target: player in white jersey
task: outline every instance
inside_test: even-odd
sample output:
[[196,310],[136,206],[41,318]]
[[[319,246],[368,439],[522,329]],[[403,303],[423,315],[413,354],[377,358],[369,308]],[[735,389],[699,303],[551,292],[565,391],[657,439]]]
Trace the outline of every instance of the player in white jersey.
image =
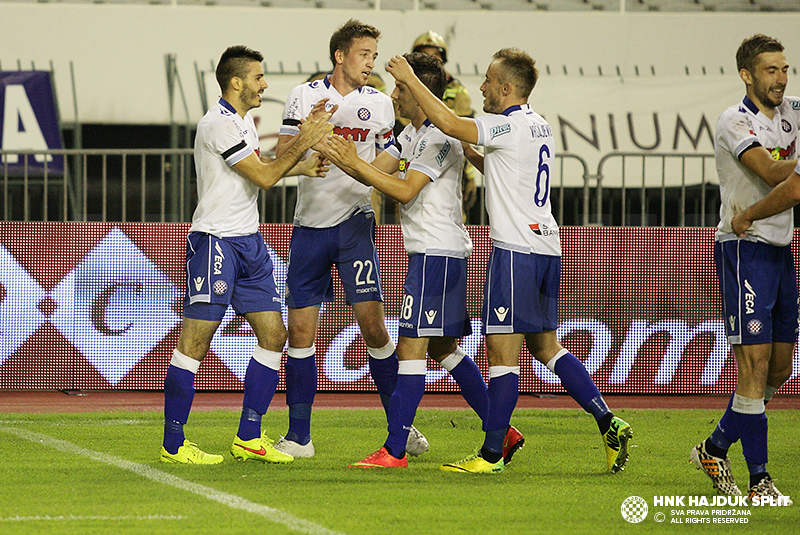
[[445,133],[467,143],[484,145],[486,153],[485,158],[470,147],[465,147],[467,157],[486,176],[487,202],[493,246],[484,289],[483,322],[490,379],[488,391],[490,409],[482,425],[486,434],[483,446],[478,454],[458,462],[441,466],[442,470],[472,473],[495,473],[504,470],[503,443],[518,396],[519,354],[524,341],[533,356],[555,373],[568,393],[597,421],[606,449],[608,469],[612,472],[620,471],[628,460],[627,443],[631,435],[630,426],[612,414],[582,363],[560,345],[556,335],[561,253],[558,228],[550,210],[550,176],[554,154],[554,143],[550,126],[526,103],[539,75],[534,60],[519,49],[502,49],[494,55],[481,88],[484,98],[484,111],[489,114],[475,119],[456,116],[420,83],[403,56],[394,56],[386,68],[399,82],[406,85],[430,120]]
[[[332,268],[335,264],[348,302],[352,307],[368,350],[369,368],[385,409],[396,386],[398,363],[395,348],[385,325],[378,260],[374,239],[376,223],[370,202],[372,188],[355,181],[338,168],[333,167],[324,180],[302,178],[299,184],[286,285],[289,343],[286,371],[287,403],[289,407],[289,430],[275,447],[296,457],[311,457],[315,453],[310,431],[311,410],[316,391],[317,372],[314,345],[321,303],[333,301]],[[278,156],[291,146],[299,125],[320,98],[327,98],[329,105],[339,105],[332,119],[335,133],[353,137],[361,158],[371,162],[377,154],[394,144],[393,128],[394,114],[391,99],[380,91],[366,86],[374,66],[380,33],[376,28],[351,19],[332,34],[329,47],[333,70],[324,80],[302,84],[291,92],[286,104],[277,149]],[[413,456],[428,450],[427,440],[415,430],[411,431],[407,452]]]
[[737,384],[727,409],[710,436],[691,450],[690,460],[711,478],[714,487],[720,494],[741,495],[733,477],[727,449],[740,439],[750,475],[749,496],[780,496],[767,470],[767,419],[764,406],[791,375],[793,355],[798,334],[798,288],[790,244],[794,231],[791,197],[780,197],[795,180],[783,186],[797,164],[800,117],[800,98],[784,96],[789,68],[782,45],[772,37],[756,35],[742,41],[736,56],[739,73],[746,87],[746,95],[741,103],[727,109],[717,121],[715,153],[721,196],[720,223],[715,237],[714,254],[722,298],[726,332],[737,362]]
[[[398,83],[392,95],[401,114],[411,120],[400,135],[397,143],[378,156],[371,164],[358,157],[354,143],[337,136],[328,137],[329,153],[332,162],[363,183],[369,184],[401,204],[401,225],[409,261],[401,309],[398,346],[399,374],[396,388],[391,398],[388,419],[388,436],[383,447],[351,466],[363,468],[408,467],[405,451],[407,436],[425,389],[426,353],[449,371],[458,384],[464,397],[481,418],[485,418],[488,408],[487,388],[479,369],[458,345],[457,339],[472,333],[466,304],[467,288],[467,259],[473,247],[461,215],[462,197],[461,180],[464,158],[460,141],[445,135],[430,123],[405,86]],[[446,74],[440,61],[428,55],[416,53],[405,56],[416,74],[438,98],[442,98],[446,84]],[[517,430],[510,426],[506,453],[508,461],[525,440]]]
[[188,418],[194,394],[194,378],[229,305],[246,318],[258,339],[246,371],[243,406],[239,427],[230,451],[235,458],[280,463],[292,462],[292,457],[275,449],[271,441],[261,434],[261,420],[275,391],[286,332],[281,316],[281,301],[275,284],[271,259],[258,228],[257,196],[259,188],[267,189],[288,173],[322,176],[327,169],[318,155],[298,163],[306,151],[332,130],[322,101],[304,124],[294,145],[275,161],[260,157],[257,132],[249,110],[260,106],[262,93],[267,87],[261,65],[263,55],[242,45],[226,49],[215,72],[223,95],[198,123],[194,152],[198,186],[198,204],[187,241],[187,286],[182,330],[165,377],[165,426],[160,458],[162,462],[186,464],[216,464],[223,461],[222,455],[207,454],[185,438],[183,428]]

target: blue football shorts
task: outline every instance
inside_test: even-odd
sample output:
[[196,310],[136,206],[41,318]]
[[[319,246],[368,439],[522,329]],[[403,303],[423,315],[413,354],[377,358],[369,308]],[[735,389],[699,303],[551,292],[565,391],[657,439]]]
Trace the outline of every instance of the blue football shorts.
[[467,259],[419,254],[411,254],[409,258],[408,270],[404,286],[404,295],[401,303],[398,334],[408,338],[431,337],[446,337],[459,338],[473,334],[467,309]]
[[229,304],[240,315],[252,312],[281,311],[281,301],[274,278],[273,264],[261,234],[255,233],[247,236],[220,238],[208,234],[192,232],[188,235],[186,256],[187,286],[184,304],[184,317],[212,321],[222,321]]
[[799,307],[797,279],[790,246],[776,246],[761,242],[745,240],[731,240],[723,242],[715,242],[714,253],[716,268],[722,300],[726,332],[730,344],[754,345],[776,342],[796,343],[798,335]]
[[332,302],[334,298],[332,282],[332,266],[336,265],[348,304],[369,301],[383,301],[377,252],[375,245],[375,220],[373,212],[358,211],[335,227],[318,228],[295,226],[291,236],[286,288],[286,305],[291,308],[301,308],[319,305],[323,302]]
[[561,257],[534,253],[526,253],[500,248],[493,246],[487,269],[482,310],[482,334],[525,333],[534,333],[556,329],[558,324],[558,303],[561,267]]

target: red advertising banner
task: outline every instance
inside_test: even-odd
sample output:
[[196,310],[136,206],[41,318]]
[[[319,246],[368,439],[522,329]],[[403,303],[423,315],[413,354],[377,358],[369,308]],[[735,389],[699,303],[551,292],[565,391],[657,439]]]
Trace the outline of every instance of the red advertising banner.
[[[0,389],[159,389],[180,331],[187,224],[25,223],[0,221]],[[719,294],[712,259],[713,228],[591,228],[565,227],[560,230],[564,252],[558,335],[563,345],[581,359],[603,393],[731,393],[735,380],[735,362],[725,337]],[[322,306],[317,346],[320,391],[366,391],[375,389],[368,374],[366,348],[337,280],[335,287],[336,302]],[[198,390],[239,390],[256,339],[246,322],[229,310],[196,377]],[[407,262],[399,226],[380,226],[377,237],[389,333],[396,339],[399,308]],[[480,316],[484,270],[491,246],[487,227],[469,227],[475,249],[469,261],[469,305],[474,334],[462,340],[462,348],[487,372]],[[520,390],[526,393],[563,393],[556,377],[522,350]],[[279,289],[284,289],[291,225],[263,225],[261,229],[274,260]],[[456,385],[437,364],[429,360],[427,391],[456,391]],[[800,395],[800,355],[795,351],[792,377],[780,392]]]

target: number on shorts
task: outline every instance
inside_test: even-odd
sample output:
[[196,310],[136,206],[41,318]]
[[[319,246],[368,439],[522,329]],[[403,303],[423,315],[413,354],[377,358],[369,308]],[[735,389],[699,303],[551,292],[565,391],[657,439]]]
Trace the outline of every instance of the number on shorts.
[[[356,285],[375,284],[375,280],[373,278],[373,264],[371,260],[367,260],[363,262],[358,260],[353,263],[353,267],[357,269],[355,280]],[[365,280],[362,280],[362,274],[366,276]],[[366,268],[366,274],[364,272]]]
[[413,300],[413,296],[409,295],[405,295],[402,302],[401,311],[401,318],[404,320],[410,320],[412,314]]

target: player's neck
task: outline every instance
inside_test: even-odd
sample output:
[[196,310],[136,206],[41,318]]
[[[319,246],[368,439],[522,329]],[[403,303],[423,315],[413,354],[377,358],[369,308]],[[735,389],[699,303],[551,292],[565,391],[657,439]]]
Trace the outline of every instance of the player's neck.
[[749,91],[747,91],[747,96],[753,103],[757,107],[759,111],[771,120],[773,120],[775,115],[775,107],[765,106],[762,101],[752,93]]
[[427,116],[420,110],[410,121],[413,127],[417,130],[421,128],[427,119]]
[[331,85],[343,96],[345,96],[356,90],[360,89],[361,86],[352,85],[352,84],[348,82],[342,71],[335,68],[329,79]]
[[245,105],[237,96],[236,94],[227,93],[223,93],[222,98],[235,109],[237,113],[240,117],[244,117],[250,108]]

